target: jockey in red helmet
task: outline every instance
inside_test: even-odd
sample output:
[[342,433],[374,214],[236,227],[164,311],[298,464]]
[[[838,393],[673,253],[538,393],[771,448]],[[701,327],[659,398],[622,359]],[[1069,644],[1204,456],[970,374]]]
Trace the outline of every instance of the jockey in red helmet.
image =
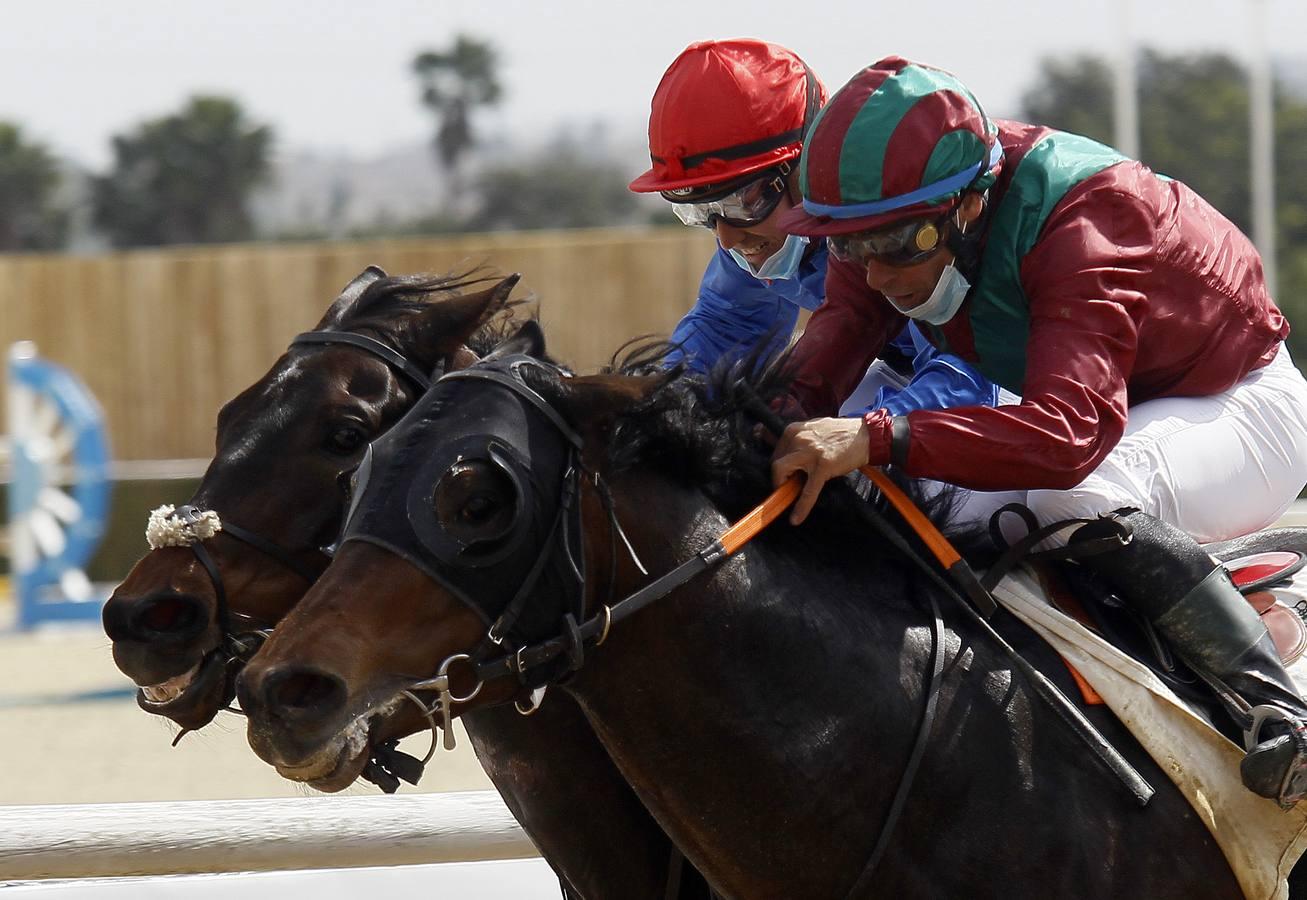
[[[796,346],[799,368],[793,399],[811,416],[833,416],[842,391],[907,318],[919,323],[934,344],[950,349],[1023,398],[1016,406],[869,413],[860,419],[821,418],[790,426],[776,449],[772,472],[778,483],[802,471],[808,480],[793,517],[801,522],[825,481],[865,464],[895,463],[911,476],[937,479],[980,490],[1026,490],[1029,504],[1043,522],[1115,514],[1134,527],[1130,544],[1084,561],[1164,634],[1191,667],[1261,711],[1256,717],[1238,710],[1250,751],[1241,765],[1245,785],[1287,807],[1307,795],[1307,711],[1260,620],[1192,536],[1215,542],[1273,523],[1307,483],[1307,386],[1282,345],[1290,327],[1267,291],[1259,255],[1245,235],[1193,191],[1090,139],[1024,123],[990,120],[968,89],[947,72],[889,57],[861,71],[830,100],[810,132],[801,163],[802,202],[781,222],[791,233],[826,237],[831,249],[827,299]],[[1106,524],[1098,520],[1072,534],[1072,543],[1091,537]]]
[[[727,355],[748,352],[767,340],[775,352],[788,343],[801,309],[814,310],[823,302],[827,255],[825,241],[787,235],[777,223],[799,200],[797,165],[806,132],[828,95],[821,82],[792,50],[756,39],[701,41],[686,48],[667,69],[653,97],[649,126],[651,168],[631,182],[633,192],[660,192],[684,224],[712,228],[720,244],[702,279],[696,304],[674,330],[671,359],[703,372]],[[995,403],[998,389],[963,362],[936,352],[914,330],[902,329],[894,356],[903,360],[903,375],[882,364],[849,401],[852,415],[869,408],[911,409]]]

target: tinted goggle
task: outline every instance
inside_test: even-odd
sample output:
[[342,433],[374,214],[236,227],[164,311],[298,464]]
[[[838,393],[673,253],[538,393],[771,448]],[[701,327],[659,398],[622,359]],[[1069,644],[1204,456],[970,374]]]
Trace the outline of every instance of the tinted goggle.
[[829,236],[827,242],[831,253],[840,260],[866,265],[873,260],[887,265],[900,267],[913,265],[926,260],[944,246],[943,231],[950,217],[957,208],[956,203],[941,215],[926,219],[916,219],[871,231]]
[[719,220],[737,228],[747,228],[755,226],[772,214],[787,191],[786,176],[790,170],[789,163],[771,170],[764,177],[754,179],[731,192],[708,199],[696,200],[689,196],[663,191],[662,196],[671,202],[673,211],[681,222],[689,226],[714,227]]

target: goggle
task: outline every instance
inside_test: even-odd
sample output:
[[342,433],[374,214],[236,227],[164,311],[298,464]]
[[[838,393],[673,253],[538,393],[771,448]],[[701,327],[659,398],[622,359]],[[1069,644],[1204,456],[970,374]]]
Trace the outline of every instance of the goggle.
[[673,211],[684,225],[713,228],[719,220],[736,228],[748,228],[758,225],[772,214],[787,191],[786,176],[791,168],[787,162],[760,178],[755,178],[732,192],[710,199],[695,201],[673,192],[662,192],[662,196],[671,202]]
[[831,253],[840,260],[866,265],[873,259],[886,265],[904,267],[922,262],[935,254],[943,245],[943,229],[948,219],[958,207],[954,204],[940,216],[927,219],[916,219],[867,232],[828,236],[827,241]]

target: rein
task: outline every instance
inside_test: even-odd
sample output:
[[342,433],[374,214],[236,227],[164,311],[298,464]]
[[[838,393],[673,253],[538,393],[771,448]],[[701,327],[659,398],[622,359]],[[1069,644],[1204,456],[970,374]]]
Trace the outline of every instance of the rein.
[[[988,601],[978,611],[930,566],[887,521],[876,515],[867,516],[884,535],[979,624],[1032,683],[1036,691],[1132,795],[1140,807],[1147,804],[1155,791],[1043,673],[1033,667],[989,624],[985,610],[996,609],[995,601],[954,547],[884,472],[868,465],[859,470],[870,479],[905,518],[970,599],[980,593]],[[577,642],[594,640],[594,647],[600,645],[614,626],[704,571],[728,559],[774,521],[795,501],[802,487],[798,477],[791,478],[695,556],[624,599],[601,610],[569,633],[519,650],[515,654],[476,664],[477,686],[466,699],[477,696],[484,681],[512,674],[523,679],[525,671],[567,653]],[[903,811],[932,730],[944,665],[944,624],[938,601],[931,593],[931,659],[925,685],[925,703],[913,745],[874,849],[848,896],[860,895],[867,887]],[[436,678],[413,685],[413,689],[433,689],[440,692],[447,747],[452,703],[463,701],[449,693],[448,669],[453,662],[469,659],[464,653],[446,660]]]

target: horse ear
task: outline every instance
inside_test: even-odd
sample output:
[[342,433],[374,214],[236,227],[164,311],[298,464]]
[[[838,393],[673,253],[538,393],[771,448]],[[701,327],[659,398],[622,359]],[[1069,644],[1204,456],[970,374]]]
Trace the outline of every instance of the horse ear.
[[559,399],[560,412],[579,429],[606,428],[619,416],[630,411],[647,401],[675,375],[671,371],[648,375],[608,375],[580,376],[563,379],[564,393]]
[[370,265],[346,285],[327,311],[317,328],[321,329],[333,327],[341,322],[370,285],[386,277],[386,272],[378,266]]
[[484,359],[488,360],[514,355],[525,355],[539,359],[545,359],[545,339],[542,328],[535,319],[524,321],[514,334],[496,346]]
[[427,339],[419,342],[446,356],[455,354],[464,349],[465,342],[487,321],[506,307],[511,293],[521,277],[519,273],[513,273],[486,290],[470,294],[440,299],[420,314],[415,325]]

